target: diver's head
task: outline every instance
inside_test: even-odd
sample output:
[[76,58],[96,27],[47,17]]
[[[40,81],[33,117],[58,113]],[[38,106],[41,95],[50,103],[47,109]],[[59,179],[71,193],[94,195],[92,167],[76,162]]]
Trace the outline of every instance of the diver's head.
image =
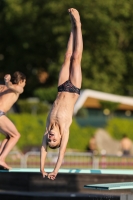
[[60,130],[57,130],[53,131],[55,130],[50,130],[48,133],[47,139],[47,143],[48,145],[51,149],[55,149],[60,147],[61,139],[61,135],[59,131]]

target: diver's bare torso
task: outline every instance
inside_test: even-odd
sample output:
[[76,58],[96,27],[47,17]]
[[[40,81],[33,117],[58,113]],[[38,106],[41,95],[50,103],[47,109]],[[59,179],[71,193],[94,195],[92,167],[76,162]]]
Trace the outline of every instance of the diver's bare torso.
[[71,125],[72,121],[73,112],[74,106],[79,96],[79,95],[75,93],[63,92],[59,92],[55,101],[54,102],[50,112],[48,116],[47,123],[47,128],[50,130],[52,128],[53,124],[57,124],[61,130],[65,125],[65,127],[69,127]]
[[13,91],[12,90],[7,88],[5,85],[1,85],[0,88],[0,110],[4,112],[7,112],[17,100],[19,96],[19,93],[17,93]]

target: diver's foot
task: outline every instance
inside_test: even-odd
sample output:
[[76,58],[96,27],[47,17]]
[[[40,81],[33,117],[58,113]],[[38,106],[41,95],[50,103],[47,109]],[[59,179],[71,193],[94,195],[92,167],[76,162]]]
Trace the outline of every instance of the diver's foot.
[[11,167],[7,165],[4,161],[0,160],[0,169],[3,169],[1,168],[6,169],[8,170],[12,168]]
[[70,12],[76,26],[81,25],[80,17],[79,13],[76,9],[72,8],[71,7],[68,11]]
[[71,13],[71,10],[69,8],[68,10],[70,17],[72,29],[73,28],[77,27],[76,26],[75,22]]

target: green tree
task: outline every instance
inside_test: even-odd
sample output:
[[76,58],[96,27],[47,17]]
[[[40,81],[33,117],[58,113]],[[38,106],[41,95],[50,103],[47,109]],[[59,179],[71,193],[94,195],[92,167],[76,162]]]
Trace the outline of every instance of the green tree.
[[[74,7],[79,10],[81,17],[84,43],[84,47],[82,63],[83,79],[82,88],[88,88],[106,92],[127,95],[132,95],[133,75],[133,28],[132,24],[133,14],[132,10],[133,4],[132,0],[124,1],[125,0],[117,1],[113,0],[109,1],[100,0],[86,0],[82,1],[78,0],[71,1],[51,0],[52,1],[45,0],[35,1],[31,0],[26,1],[24,0],[0,0],[0,38],[1,42],[0,47],[0,77],[2,78],[5,73],[11,73],[17,70],[23,71],[27,77],[27,86],[23,95],[28,96],[33,95],[33,91],[39,87],[56,87],[59,71],[63,60],[70,29],[69,15],[67,13],[67,9],[70,7]],[[46,79],[42,82],[39,81],[39,72],[44,72],[47,74]]]

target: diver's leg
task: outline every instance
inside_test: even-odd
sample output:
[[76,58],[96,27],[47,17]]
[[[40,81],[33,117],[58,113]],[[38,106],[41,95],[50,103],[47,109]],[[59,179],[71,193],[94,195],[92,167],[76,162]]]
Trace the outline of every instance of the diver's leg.
[[70,15],[71,23],[71,30],[68,42],[66,51],[63,64],[60,71],[59,75],[58,86],[62,84],[69,79],[70,75],[70,70],[71,60],[73,52],[74,44],[74,28],[75,30],[73,20],[69,9],[68,11]]
[[0,128],[3,132],[7,134],[9,138],[7,142],[6,142],[2,151],[0,155],[0,165],[8,169],[10,169],[10,168],[5,162],[5,160],[7,156],[12,149],[15,145],[20,137],[20,133],[17,130],[14,124],[4,115],[2,116],[1,117],[0,124]]
[[77,10],[73,8],[71,8],[70,11],[72,16],[75,23],[75,27],[74,40],[75,41],[74,44],[74,51],[72,57],[72,61],[70,75],[70,79],[74,86],[77,86],[75,87],[81,88],[82,78],[81,63],[83,48],[83,41],[82,36],[81,23],[79,14]]

